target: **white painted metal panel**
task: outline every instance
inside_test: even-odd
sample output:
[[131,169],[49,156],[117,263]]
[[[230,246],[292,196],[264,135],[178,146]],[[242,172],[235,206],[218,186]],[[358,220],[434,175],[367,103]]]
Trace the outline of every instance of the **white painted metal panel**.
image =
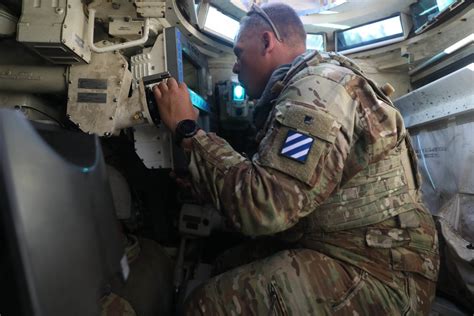
[[416,90],[396,100],[394,103],[400,110],[404,118],[406,126],[410,128],[470,112],[474,110],[474,63],[465,67]]

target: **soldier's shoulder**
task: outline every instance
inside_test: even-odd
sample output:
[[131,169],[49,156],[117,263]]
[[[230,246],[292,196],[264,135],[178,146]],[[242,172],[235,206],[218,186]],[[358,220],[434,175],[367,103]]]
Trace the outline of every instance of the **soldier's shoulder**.
[[350,67],[345,66],[335,59],[328,59],[330,60],[318,61],[314,61],[310,60],[306,66],[293,76],[286,86],[286,89],[304,91],[308,94],[315,93],[310,89],[301,89],[310,85],[319,92],[323,90],[328,90],[340,95],[345,94],[349,95],[349,99],[356,99],[357,95],[356,91],[359,90],[363,93],[374,93],[370,91],[366,91],[368,86],[367,77],[359,72],[355,71]]
[[307,66],[294,75],[291,81],[295,84],[297,84],[297,81],[306,77],[311,76],[320,77],[336,83],[343,83],[345,79],[353,77],[357,75],[349,68],[340,65],[340,63],[335,60],[315,61],[310,60]]
[[336,103],[343,107],[347,107],[347,104],[352,104],[356,96],[352,91],[354,90],[353,77],[355,75],[351,70],[335,64],[321,63],[321,64],[306,67],[296,74],[286,85],[280,94],[278,101],[283,101],[290,100],[308,104],[319,109],[328,109]]

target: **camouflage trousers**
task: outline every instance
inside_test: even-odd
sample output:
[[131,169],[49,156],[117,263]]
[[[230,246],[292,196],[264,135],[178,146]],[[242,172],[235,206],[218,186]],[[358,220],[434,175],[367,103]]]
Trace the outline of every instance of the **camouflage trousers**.
[[211,279],[192,293],[185,305],[185,315],[428,315],[435,292],[435,283],[418,275],[394,271],[394,282],[390,286],[373,277],[366,272],[351,265],[338,261],[316,251],[308,249],[292,249],[280,251],[270,256],[230,270]]

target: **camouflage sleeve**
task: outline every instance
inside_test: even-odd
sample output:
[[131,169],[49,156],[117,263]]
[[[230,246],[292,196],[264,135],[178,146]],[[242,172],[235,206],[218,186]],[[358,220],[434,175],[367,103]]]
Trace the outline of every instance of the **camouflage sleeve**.
[[[352,146],[361,130],[361,123],[356,109],[360,109],[360,100],[349,93],[344,84],[321,76],[310,75],[298,80],[290,85],[281,95],[273,112],[269,128],[259,147],[258,152],[251,161],[243,157],[233,150],[229,144],[214,134],[201,135],[193,138],[193,149],[191,156],[190,169],[195,183],[209,193],[216,207],[224,213],[234,226],[244,234],[253,235],[273,234],[288,229],[314,210],[339,186],[343,177],[349,177],[344,173],[347,157],[351,154],[356,157],[365,157],[363,140],[358,147]],[[356,167],[361,168],[368,163],[361,158]]]

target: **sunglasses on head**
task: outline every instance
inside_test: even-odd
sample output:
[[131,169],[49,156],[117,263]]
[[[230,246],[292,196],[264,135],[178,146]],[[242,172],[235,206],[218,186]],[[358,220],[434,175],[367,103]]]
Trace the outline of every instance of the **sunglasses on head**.
[[253,5],[252,3],[251,9],[248,11],[247,16],[249,16],[252,14],[257,14],[263,18],[271,27],[273,32],[274,32],[275,36],[279,42],[282,42],[282,39],[278,30],[270,18],[265,12],[264,10],[254,3]]

